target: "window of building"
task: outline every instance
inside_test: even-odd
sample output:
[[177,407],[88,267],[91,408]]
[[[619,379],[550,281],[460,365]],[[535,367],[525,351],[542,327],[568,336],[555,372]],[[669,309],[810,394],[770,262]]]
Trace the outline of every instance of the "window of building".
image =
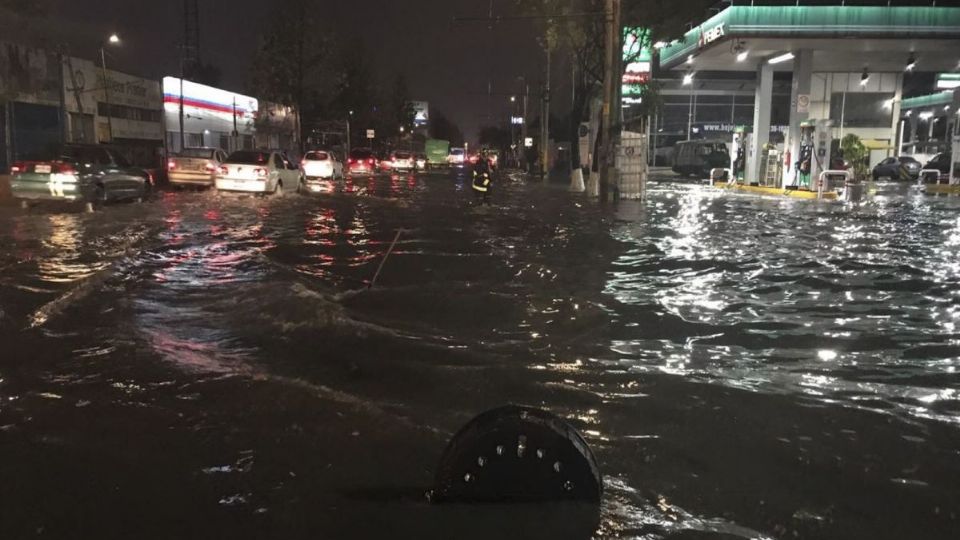
[[895,96],[891,93],[845,93],[841,92],[832,94],[831,101],[831,119],[838,126],[853,128],[877,128],[890,127],[892,123],[892,108],[888,104]]

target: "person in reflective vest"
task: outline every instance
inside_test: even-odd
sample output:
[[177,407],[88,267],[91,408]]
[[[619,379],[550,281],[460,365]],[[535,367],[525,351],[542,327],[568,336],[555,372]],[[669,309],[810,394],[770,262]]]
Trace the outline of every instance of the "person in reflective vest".
[[476,197],[478,204],[485,205],[490,205],[490,197],[493,186],[491,168],[486,155],[482,152],[473,168],[473,173],[472,188]]

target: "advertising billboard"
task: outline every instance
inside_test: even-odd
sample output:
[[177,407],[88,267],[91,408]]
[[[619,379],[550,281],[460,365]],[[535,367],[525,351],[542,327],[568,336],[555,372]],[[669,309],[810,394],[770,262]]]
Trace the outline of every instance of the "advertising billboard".
[[412,101],[410,104],[415,113],[414,124],[416,128],[424,128],[428,126],[429,122],[429,103],[424,101]]

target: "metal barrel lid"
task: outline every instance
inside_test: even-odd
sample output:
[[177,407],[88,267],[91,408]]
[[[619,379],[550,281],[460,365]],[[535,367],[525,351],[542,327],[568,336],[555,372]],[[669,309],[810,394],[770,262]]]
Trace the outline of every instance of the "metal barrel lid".
[[602,476],[594,455],[580,434],[564,420],[546,411],[526,407],[508,406],[483,413],[460,430],[449,443],[439,462],[434,488],[428,495],[433,503],[519,503],[571,501],[599,503],[603,490]]

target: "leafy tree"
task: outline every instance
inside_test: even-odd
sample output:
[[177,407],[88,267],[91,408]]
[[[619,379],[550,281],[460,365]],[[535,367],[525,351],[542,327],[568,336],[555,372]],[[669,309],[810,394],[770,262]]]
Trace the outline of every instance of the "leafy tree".
[[328,115],[343,118],[350,117],[354,128],[352,132],[353,143],[366,143],[365,129],[378,129],[380,122],[379,108],[373,65],[368,56],[362,40],[355,38],[344,45],[343,53],[339,55],[340,61],[333,69],[335,82],[334,97],[328,109]]
[[430,132],[432,138],[437,139],[445,140],[450,142],[451,146],[459,147],[464,145],[464,137],[462,131],[441,112],[435,109],[432,113]]
[[280,6],[271,12],[276,14],[267,24],[253,63],[253,91],[263,99],[295,107],[305,123],[322,111],[322,104],[329,93],[329,82],[325,76],[332,57],[332,49],[327,33],[319,30],[323,25],[315,14],[323,13],[322,4],[317,0],[282,0]]
[[844,159],[848,161],[853,168],[855,178],[860,181],[866,179],[869,173],[869,164],[868,166],[869,151],[858,136],[854,134],[848,134],[841,140],[841,150]]
[[[606,0],[514,0],[527,13],[540,18],[542,31],[545,37],[542,42],[545,46],[565,51],[570,55],[575,71],[575,99],[569,119],[571,133],[576,133],[580,123],[586,119],[591,101],[601,94],[604,78],[606,21],[603,15],[573,16],[577,14],[603,14],[606,8]],[[636,27],[649,29],[635,45],[624,60],[628,64],[645,48],[651,47],[654,42],[682,36],[689,21],[700,19],[715,0],[689,0],[682,2],[671,0],[623,0],[622,20],[624,27]],[[649,113],[659,102],[656,84],[649,84],[643,97],[645,112]],[[579,146],[572,144],[574,166],[580,165]]]
[[513,141],[513,135],[510,129],[498,126],[486,126],[481,128],[479,138],[481,146],[500,150],[504,155],[508,152]]
[[389,134],[399,134],[401,126],[406,133],[412,133],[414,127],[415,111],[412,104],[407,83],[405,76],[401,73],[396,76],[393,86],[386,113],[385,124]]

